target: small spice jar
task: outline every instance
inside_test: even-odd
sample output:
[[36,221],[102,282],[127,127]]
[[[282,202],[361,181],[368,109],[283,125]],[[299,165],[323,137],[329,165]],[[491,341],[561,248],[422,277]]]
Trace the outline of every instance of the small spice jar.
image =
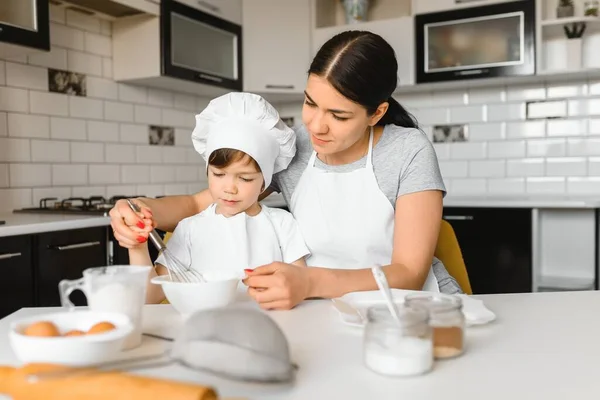
[[429,314],[429,323],[432,329],[433,335],[434,357],[437,359],[443,359],[454,358],[464,353],[464,346],[465,319],[462,310],[462,301],[459,297],[438,293],[423,292],[410,294],[405,297],[405,304],[410,307],[426,309]]
[[433,350],[432,333],[428,321],[428,313],[425,309],[398,306],[400,323],[394,319],[385,305],[368,308],[367,315],[367,321],[364,334],[363,350],[364,364],[373,371],[383,375],[399,377],[420,375],[429,372],[433,365]]

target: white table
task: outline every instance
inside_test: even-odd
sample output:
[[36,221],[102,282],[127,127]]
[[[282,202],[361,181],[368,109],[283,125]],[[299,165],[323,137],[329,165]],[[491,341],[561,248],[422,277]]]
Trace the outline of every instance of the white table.
[[[463,357],[436,363],[433,372],[417,378],[388,378],[377,375],[362,365],[362,342],[361,331],[343,324],[328,300],[309,301],[291,311],[269,313],[286,333],[291,345],[293,358],[300,366],[295,384],[291,387],[251,385],[231,382],[189,370],[176,365],[153,370],[144,370],[139,373],[192,381],[216,386],[221,396],[243,396],[249,399],[305,400],[312,399],[514,399],[581,399],[596,398],[600,390],[600,292],[569,292],[478,296],[499,317],[493,323],[468,329],[467,350]],[[180,318],[169,305],[145,306],[145,331],[171,336],[180,325]],[[10,321],[27,316],[55,311],[57,309],[45,308],[41,309],[23,309],[0,321],[0,332],[6,332]],[[132,351],[132,355],[160,350],[169,344],[148,337],[139,349]],[[0,343],[0,364],[17,364],[6,339]]]

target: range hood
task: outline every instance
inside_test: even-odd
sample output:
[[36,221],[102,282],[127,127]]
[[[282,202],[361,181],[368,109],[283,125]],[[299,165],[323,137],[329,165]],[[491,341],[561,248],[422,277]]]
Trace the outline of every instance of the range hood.
[[160,15],[160,5],[151,0],[65,0],[50,0],[51,4],[61,6],[67,9],[73,9],[87,14],[94,15],[100,18],[113,20],[119,18],[142,14]]

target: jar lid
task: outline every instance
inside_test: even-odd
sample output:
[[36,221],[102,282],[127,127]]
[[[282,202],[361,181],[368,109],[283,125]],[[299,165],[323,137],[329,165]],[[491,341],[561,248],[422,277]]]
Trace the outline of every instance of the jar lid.
[[439,293],[422,292],[418,293],[412,293],[405,296],[404,300],[406,304],[412,307],[421,307],[426,309],[431,313],[441,313],[456,310],[460,310],[462,307],[462,300],[460,297]]
[[[414,307],[404,304],[398,304],[397,307],[401,326],[406,327],[418,324],[427,323],[429,319],[429,315],[426,309],[418,307]],[[367,320],[370,322],[383,323],[397,325],[397,324],[386,304],[382,305],[376,305],[372,306],[367,309]]]

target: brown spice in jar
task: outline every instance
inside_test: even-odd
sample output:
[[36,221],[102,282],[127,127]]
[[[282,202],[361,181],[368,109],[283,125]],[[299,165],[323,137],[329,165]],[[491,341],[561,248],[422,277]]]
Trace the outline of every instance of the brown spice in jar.
[[463,329],[460,327],[433,327],[433,335],[434,357],[440,359],[451,358],[460,355],[463,351]]

